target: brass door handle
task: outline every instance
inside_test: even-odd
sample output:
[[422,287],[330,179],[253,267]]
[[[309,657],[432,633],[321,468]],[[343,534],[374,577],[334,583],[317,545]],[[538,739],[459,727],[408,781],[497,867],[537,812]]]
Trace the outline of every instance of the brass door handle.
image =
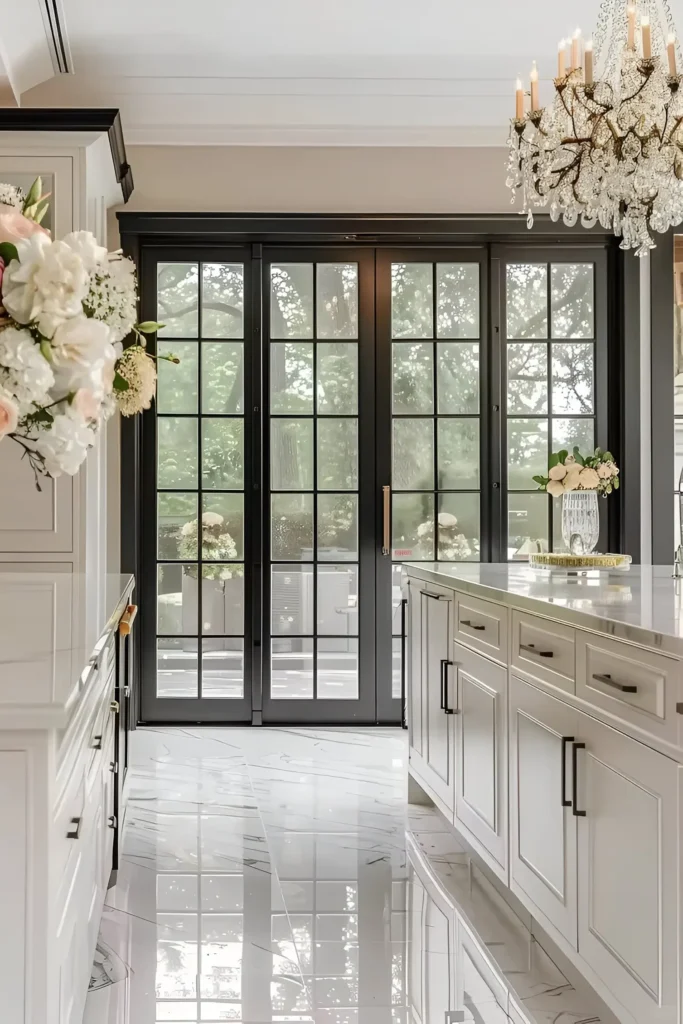
[[120,705],[118,701],[114,700],[113,699],[110,703],[110,710],[114,713],[118,713],[120,710]]
[[119,634],[122,636],[126,636],[130,635],[135,618],[138,610],[138,606],[133,604],[128,605],[119,622]]
[[391,537],[390,533],[391,511],[391,489],[389,485],[382,486],[383,496],[383,535],[382,556],[389,556],[391,553]]

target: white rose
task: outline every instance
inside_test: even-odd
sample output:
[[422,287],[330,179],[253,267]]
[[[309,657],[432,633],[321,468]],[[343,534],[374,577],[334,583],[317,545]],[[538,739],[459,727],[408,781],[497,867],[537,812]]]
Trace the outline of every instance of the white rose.
[[26,324],[35,322],[41,333],[47,338],[51,338],[59,324],[82,313],[82,303],[88,292],[90,276],[79,254],[62,241],[53,242],[47,235],[38,234],[17,244],[19,259],[11,261],[4,274],[2,284],[4,307],[18,322]]
[[52,340],[52,359],[57,387],[63,394],[83,387],[105,395],[111,390],[112,370],[116,358],[108,326],[104,323],[81,314],[63,322],[57,329]]
[[7,392],[0,390],[0,440],[6,435],[12,433],[16,430],[18,422],[18,407],[12,396]]
[[546,486],[546,490],[552,497],[557,497],[561,496],[564,492],[564,487],[561,481],[555,480],[550,480]]
[[598,487],[600,479],[595,469],[588,467],[583,467],[579,476],[579,485],[581,489],[588,490],[594,490]]
[[49,428],[40,432],[36,441],[36,448],[43,457],[46,471],[51,477],[58,477],[63,473],[75,475],[85,459],[89,448],[94,442],[95,434],[80,414],[71,406],[63,413],[58,413]]
[[107,259],[108,253],[106,248],[98,244],[96,238],[91,232],[83,230],[67,234],[62,241],[74,252],[79,256],[89,274],[91,273]]
[[579,487],[579,483],[581,468],[578,464],[572,467],[571,467],[563,481],[564,491],[571,491],[575,490]]
[[563,480],[567,473],[566,467],[561,463],[557,463],[556,465],[549,469],[548,475],[550,480],[555,481]]

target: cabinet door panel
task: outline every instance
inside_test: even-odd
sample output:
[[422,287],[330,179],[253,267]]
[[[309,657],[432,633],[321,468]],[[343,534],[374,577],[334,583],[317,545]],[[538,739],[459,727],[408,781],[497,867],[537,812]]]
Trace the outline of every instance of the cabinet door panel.
[[507,880],[507,671],[483,657],[455,643],[454,659],[457,675],[457,688],[456,795],[455,815],[457,824],[497,874]]
[[409,730],[409,744],[412,758],[413,752],[422,755],[423,743],[422,714],[423,643],[423,616],[425,612],[423,605],[423,599],[418,586],[413,581],[410,585],[407,611],[408,615],[408,653],[407,657],[409,668],[409,698],[408,702],[409,716],[408,724]]
[[422,596],[423,606],[426,610],[426,631],[425,654],[426,684],[423,691],[424,695],[423,713],[426,724],[426,758],[429,775],[428,779],[435,791],[449,808],[453,809],[452,760],[451,752],[452,736],[452,716],[447,714],[444,707],[446,694],[442,694],[442,683],[447,682],[442,673],[447,672],[451,658],[453,596],[447,590],[436,595]]
[[670,1024],[677,1020],[677,995],[678,979],[676,911],[678,900],[679,767],[676,762],[579,712],[579,733],[586,750],[579,750],[578,771],[579,809],[586,810],[578,825],[579,951],[618,999],[640,1020]]
[[571,796],[570,740],[576,738],[577,714],[572,708],[537,688],[512,676],[510,702],[510,867],[512,888],[533,911],[540,910],[547,920],[576,948],[577,943],[576,820],[570,806],[563,806]]

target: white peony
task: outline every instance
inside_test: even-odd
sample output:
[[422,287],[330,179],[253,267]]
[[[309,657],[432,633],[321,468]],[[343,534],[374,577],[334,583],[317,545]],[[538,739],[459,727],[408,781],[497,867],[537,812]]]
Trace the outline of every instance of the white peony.
[[553,497],[557,497],[561,496],[564,492],[564,487],[562,482],[558,480],[549,480],[545,490]]
[[13,394],[19,406],[20,416],[26,415],[34,405],[46,404],[48,392],[54,384],[54,375],[50,365],[28,331],[8,326],[0,334],[0,385]]
[[36,450],[43,456],[46,473],[53,477],[58,477],[63,473],[75,475],[85,459],[89,448],[94,443],[95,433],[79,413],[71,407],[67,407],[66,412],[56,414],[52,423],[48,429],[40,432],[35,443]]
[[205,527],[214,527],[222,525],[224,521],[223,516],[217,513],[205,512],[202,516],[202,522]]
[[555,481],[563,480],[567,473],[566,467],[561,463],[557,463],[556,465],[549,469],[548,474],[549,479]]
[[80,257],[86,270],[90,274],[107,259],[108,253],[106,247],[99,245],[96,238],[91,232],[84,230],[68,233],[62,241],[75,253]]
[[62,395],[85,387],[103,396],[111,390],[116,353],[112,344],[109,328],[103,322],[81,315],[63,322],[56,330],[52,342],[52,358],[57,388]]
[[456,516],[447,512],[440,512],[437,517],[439,526],[445,528],[453,528],[457,526],[458,521]]
[[608,463],[603,462],[598,465],[596,470],[599,478],[604,480],[611,478],[612,474],[611,470]]
[[52,338],[58,326],[65,321],[82,313],[82,304],[89,290],[90,276],[80,255],[63,241],[52,241],[47,235],[37,234],[17,244],[19,259],[11,261],[4,274],[2,283],[3,303],[8,313],[22,324],[35,323],[42,336]]
[[578,489],[580,477],[581,469],[580,465],[576,464],[570,468],[562,482],[565,491],[572,491]]

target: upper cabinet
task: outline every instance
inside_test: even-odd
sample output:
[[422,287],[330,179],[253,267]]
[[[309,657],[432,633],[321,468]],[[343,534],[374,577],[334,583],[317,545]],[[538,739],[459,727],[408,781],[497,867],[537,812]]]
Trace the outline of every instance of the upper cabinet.
[[[132,175],[126,157],[118,111],[93,109],[44,110],[28,108],[0,108],[0,181],[28,189],[35,178],[41,176],[51,199],[46,226],[56,239],[74,230],[91,230],[101,244],[106,245],[107,209],[126,200],[132,190]],[[63,476],[56,480],[41,478],[38,491],[31,470],[16,443],[6,440],[0,446],[0,565],[60,563],[72,571],[87,573],[91,592],[87,603],[92,621],[86,629],[95,636],[99,628],[104,597],[102,582],[106,568],[107,446],[104,432],[77,477]],[[112,420],[106,429],[118,431],[118,420]]]

